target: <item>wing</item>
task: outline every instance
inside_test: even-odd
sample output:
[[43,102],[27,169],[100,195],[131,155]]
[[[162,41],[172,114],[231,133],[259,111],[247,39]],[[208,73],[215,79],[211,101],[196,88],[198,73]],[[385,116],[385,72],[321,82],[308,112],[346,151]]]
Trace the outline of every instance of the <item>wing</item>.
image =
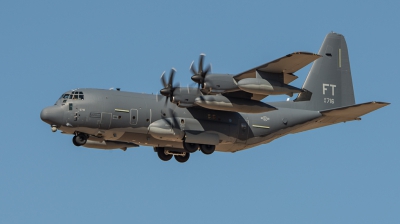
[[284,84],[288,84],[298,78],[293,73],[299,70],[315,60],[321,57],[320,55],[312,53],[304,52],[295,52],[285,56],[254,68],[241,73],[233,77],[237,81],[247,78],[256,78],[256,71],[259,71],[267,73],[272,73],[276,75],[276,76],[283,75]]
[[[305,52],[295,52],[270,62],[264,64],[241,73],[233,77],[236,82],[246,78],[256,78],[258,73],[262,78],[265,78],[279,81],[287,84],[298,78],[298,77],[292,74],[322,56],[316,54]],[[268,95],[253,94],[240,90],[238,91],[224,93],[225,96],[256,100],[261,100]]]

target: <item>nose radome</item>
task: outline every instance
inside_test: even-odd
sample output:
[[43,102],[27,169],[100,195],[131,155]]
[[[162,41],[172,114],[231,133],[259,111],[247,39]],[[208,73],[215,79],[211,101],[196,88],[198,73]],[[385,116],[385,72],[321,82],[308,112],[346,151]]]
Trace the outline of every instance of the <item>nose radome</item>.
[[45,108],[41,111],[40,116],[41,120],[47,123],[50,123],[49,116],[50,118],[49,113],[50,113],[49,108]]
[[53,105],[52,107],[48,107],[43,109],[40,114],[40,118],[45,122],[51,125],[57,124],[57,107],[56,109]]

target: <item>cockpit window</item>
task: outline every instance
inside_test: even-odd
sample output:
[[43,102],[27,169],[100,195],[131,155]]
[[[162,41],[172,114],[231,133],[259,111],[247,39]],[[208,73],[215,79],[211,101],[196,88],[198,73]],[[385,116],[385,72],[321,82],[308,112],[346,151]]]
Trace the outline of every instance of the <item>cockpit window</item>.
[[66,99],[70,98],[68,99],[79,100],[84,100],[84,96],[83,92],[74,91],[70,94],[72,95],[66,94],[64,95],[67,95],[63,97]]

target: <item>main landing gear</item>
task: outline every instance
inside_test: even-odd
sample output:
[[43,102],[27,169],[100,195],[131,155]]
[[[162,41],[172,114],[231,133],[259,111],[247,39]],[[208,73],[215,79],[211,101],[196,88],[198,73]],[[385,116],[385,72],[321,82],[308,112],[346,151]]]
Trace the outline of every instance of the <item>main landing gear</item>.
[[155,147],[155,149],[157,153],[159,158],[164,161],[168,161],[174,156],[177,161],[181,163],[187,162],[191,154],[188,152],[174,152],[166,149],[162,147]]
[[208,155],[212,154],[215,150],[215,145],[200,145],[200,149],[204,154]]
[[168,161],[174,156],[177,161],[181,163],[188,161],[190,154],[195,152],[199,150],[203,152],[204,154],[208,155],[212,154],[215,150],[215,145],[206,145],[200,144],[202,145],[191,143],[187,143],[183,142],[184,150],[186,150],[182,152],[180,151],[171,151],[171,148],[167,149],[163,147],[156,147],[154,148],[157,153],[159,158],[164,161]]
[[77,146],[81,146],[85,144],[86,144],[88,138],[87,135],[86,135],[82,133],[79,133],[75,135],[72,140],[74,145]]
[[212,154],[215,150],[215,145],[209,145],[201,144],[189,143],[183,142],[183,146],[186,151],[190,153],[194,153],[195,152],[200,148],[200,152],[201,150],[204,154],[208,155]]

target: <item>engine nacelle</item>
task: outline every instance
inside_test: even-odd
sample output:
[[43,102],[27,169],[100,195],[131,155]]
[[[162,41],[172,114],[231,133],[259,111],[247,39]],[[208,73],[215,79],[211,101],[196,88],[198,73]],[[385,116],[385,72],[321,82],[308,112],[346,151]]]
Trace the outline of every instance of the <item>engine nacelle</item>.
[[303,91],[300,89],[286,84],[282,84],[276,81],[269,80],[258,78],[245,78],[247,79],[243,79],[238,82],[238,87],[242,90],[250,93],[264,95],[284,95],[293,96],[294,93],[300,93]]
[[219,93],[230,92],[239,90],[235,80],[234,80],[232,75],[226,74],[208,74],[205,78],[205,84],[203,92],[210,93]]
[[188,88],[180,87],[175,89],[172,99],[172,103],[174,103],[179,107],[184,107],[182,108],[190,107],[194,106],[195,98],[203,94],[196,88]]
[[271,111],[277,109],[274,107],[269,105],[262,102],[248,99],[234,98],[230,97],[226,97],[222,95],[207,95],[196,98],[195,103],[199,106],[206,108],[215,110],[228,111],[236,112],[253,113],[259,113]]

